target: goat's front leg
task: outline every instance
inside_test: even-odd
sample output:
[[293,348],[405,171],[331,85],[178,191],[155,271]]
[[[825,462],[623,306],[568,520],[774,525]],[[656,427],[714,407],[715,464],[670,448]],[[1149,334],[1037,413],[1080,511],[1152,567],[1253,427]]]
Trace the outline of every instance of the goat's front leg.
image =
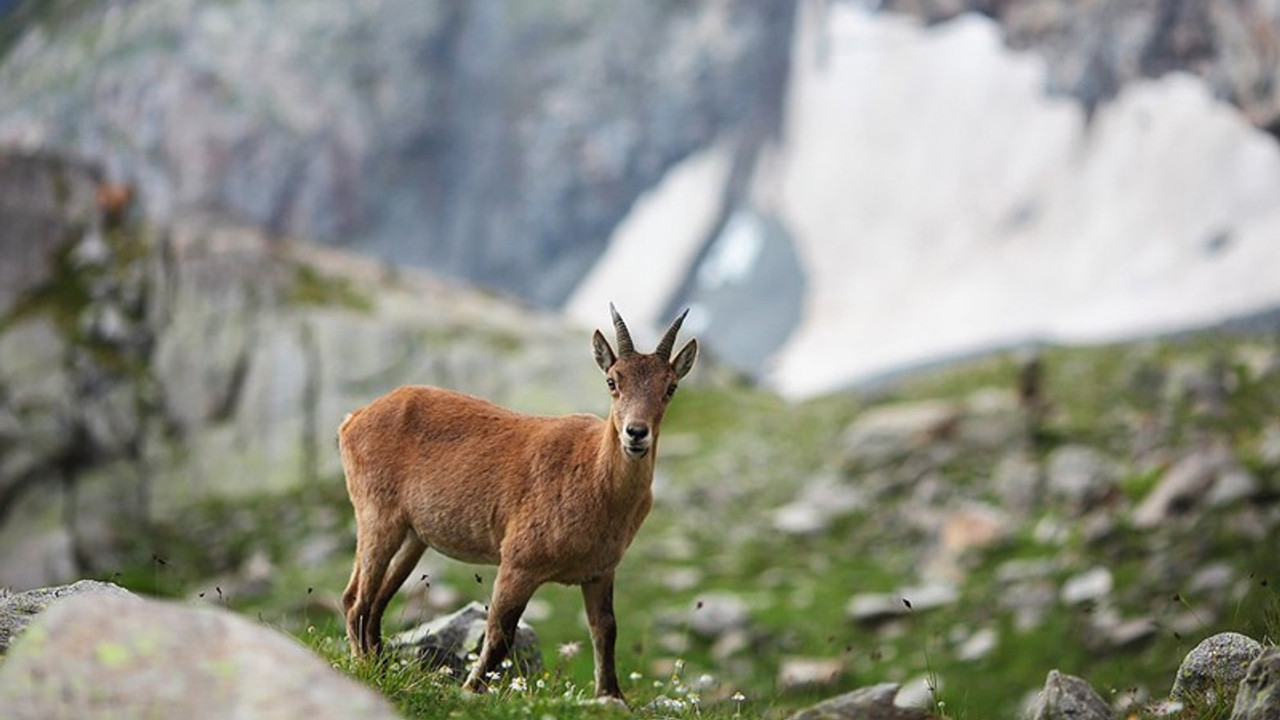
[[613,605],[614,576],[612,572],[600,578],[582,585],[584,603],[593,644],[595,689],[597,697],[610,697],[625,702],[618,681],[615,662],[616,624]]
[[480,693],[486,692],[488,676],[498,668],[514,646],[517,627],[526,605],[539,584],[534,578],[526,573],[501,565],[495,580],[493,594],[488,613],[485,637],[479,659],[476,666],[464,684],[464,690]]

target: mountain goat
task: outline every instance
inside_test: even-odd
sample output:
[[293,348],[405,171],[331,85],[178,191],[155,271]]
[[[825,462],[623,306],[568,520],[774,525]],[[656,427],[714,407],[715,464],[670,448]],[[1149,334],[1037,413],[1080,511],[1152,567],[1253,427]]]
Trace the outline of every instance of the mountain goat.
[[593,646],[596,695],[622,699],[615,668],[616,625],[613,607],[614,571],[652,506],[651,488],[661,422],[679,381],[691,370],[698,352],[697,340],[690,340],[672,360],[672,349],[687,310],[672,323],[651,355],[636,352],[624,321],[610,304],[618,348],[616,355],[599,329],[593,335],[594,360],[604,374],[612,404],[607,419],[581,414],[547,418],[518,413],[472,396],[428,386],[404,386],[349,414],[338,429],[341,455],[357,525],[355,565],[343,599],[349,643],[355,655],[379,652],[381,620],[389,602],[428,547],[461,561],[497,565],[482,652],[464,687],[477,693],[486,690],[486,677],[500,665],[512,646],[518,622],[534,591],[547,581],[581,586]]

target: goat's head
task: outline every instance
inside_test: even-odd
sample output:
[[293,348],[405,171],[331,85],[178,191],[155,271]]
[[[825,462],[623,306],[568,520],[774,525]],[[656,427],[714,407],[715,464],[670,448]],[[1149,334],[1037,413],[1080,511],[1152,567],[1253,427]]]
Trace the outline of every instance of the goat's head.
[[671,356],[678,331],[688,310],[681,314],[668,329],[652,355],[635,351],[627,326],[611,303],[610,308],[617,338],[618,351],[616,355],[603,334],[598,329],[593,336],[593,348],[596,362],[604,373],[612,402],[610,421],[627,456],[638,459],[647,455],[656,440],[664,413],[680,379],[686,375],[694,364],[698,348],[696,339],[690,340],[672,360]]

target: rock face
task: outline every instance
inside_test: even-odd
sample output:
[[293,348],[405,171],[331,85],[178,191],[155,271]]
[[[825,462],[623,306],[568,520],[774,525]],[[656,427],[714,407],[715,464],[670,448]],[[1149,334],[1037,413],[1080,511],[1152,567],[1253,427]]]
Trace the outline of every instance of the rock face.
[[35,589],[29,591],[13,594],[0,590],[0,655],[3,655],[14,641],[38,615],[46,610],[53,602],[82,595],[103,594],[131,597],[132,593],[114,584],[90,580],[80,580],[70,585]]
[[274,234],[326,240],[499,288],[544,305],[560,303],[599,255],[610,232],[632,204],[670,165],[728,131],[756,137],[775,128],[786,72],[792,12],[788,3],[731,0],[695,4],[580,2],[517,8],[499,0],[464,4],[383,0],[357,5],[331,0],[294,8],[261,1],[226,4],[167,2],[113,2],[26,28],[0,67],[0,144],[59,149],[93,158],[138,186],[150,209],[168,219],[182,211],[215,209]]
[[215,608],[195,610],[166,603],[107,594],[90,594],[70,598],[51,607],[26,632],[0,665],[0,704],[14,720],[68,720],[87,717],[102,718],[178,717],[196,720],[204,718],[273,718],[304,720],[359,717],[385,719],[399,717],[387,701],[373,691],[340,674],[290,638]]
[[[486,629],[487,611],[480,603],[472,602],[455,612],[428,622],[390,638],[389,645],[394,651],[411,653],[429,669],[446,668],[454,678],[464,678],[469,670],[468,665],[481,648]],[[517,628],[515,642],[509,657],[518,673],[525,677],[533,677],[542,672],[543,664],[537,634],[530,626],[522,621]]]

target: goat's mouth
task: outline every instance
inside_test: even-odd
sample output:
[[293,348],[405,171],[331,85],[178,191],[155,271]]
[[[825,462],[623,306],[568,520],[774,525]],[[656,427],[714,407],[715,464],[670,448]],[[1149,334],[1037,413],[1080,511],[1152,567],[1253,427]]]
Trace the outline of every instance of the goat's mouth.
[[624,452],[629,456],[635,459],[643,458],[648,452],[651,446],[647,443],[639,444],[641,443],[625,443],[623,446]]

